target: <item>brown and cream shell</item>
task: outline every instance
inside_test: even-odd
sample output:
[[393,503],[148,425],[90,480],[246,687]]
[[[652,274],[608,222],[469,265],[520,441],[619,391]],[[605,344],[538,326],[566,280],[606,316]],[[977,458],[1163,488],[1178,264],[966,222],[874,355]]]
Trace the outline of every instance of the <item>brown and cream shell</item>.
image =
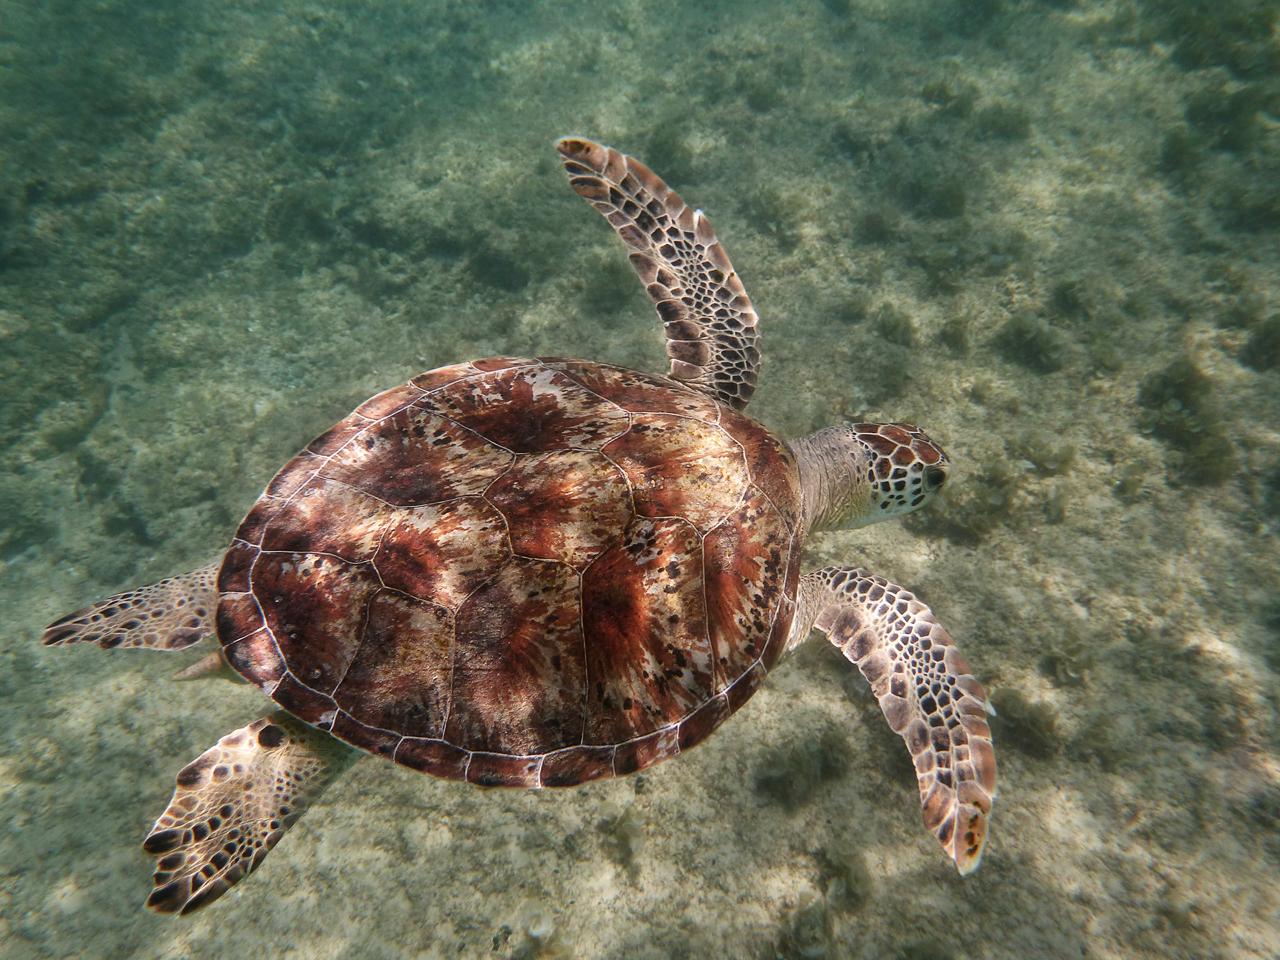
[[227,662],[293,714],[350,744],[431,774],[488,785],[565,786],[638,770],[697,744],[751,696],[784,647],[795,608],[800,542],[798,474],[786,445],[745,415],[671,379],[579,360],[492,358],[434,370],[370,399],[284,466],[243,522],[220,570],[218,633]]

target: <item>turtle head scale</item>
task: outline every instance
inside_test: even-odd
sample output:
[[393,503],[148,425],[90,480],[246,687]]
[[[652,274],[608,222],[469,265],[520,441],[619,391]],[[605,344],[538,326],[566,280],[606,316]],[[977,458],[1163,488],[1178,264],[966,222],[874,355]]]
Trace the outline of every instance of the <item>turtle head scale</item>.
[[850,422],[821,430],[795,443],[801,471],[806,511],[811,527],[852,529],[915,511],[929,502],[947,482],[951,464],[943,449],[916,426],[905,423]]

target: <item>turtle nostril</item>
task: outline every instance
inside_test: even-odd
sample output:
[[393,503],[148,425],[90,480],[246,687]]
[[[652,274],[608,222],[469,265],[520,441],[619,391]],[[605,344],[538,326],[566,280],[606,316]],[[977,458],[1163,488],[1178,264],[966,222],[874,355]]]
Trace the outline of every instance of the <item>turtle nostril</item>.
[[934,464],[933,466],[927,467],[924,473],[924,479],[927,490],[935,490],[941,487],[945,483],[947,476],[947,470],[943,467]]

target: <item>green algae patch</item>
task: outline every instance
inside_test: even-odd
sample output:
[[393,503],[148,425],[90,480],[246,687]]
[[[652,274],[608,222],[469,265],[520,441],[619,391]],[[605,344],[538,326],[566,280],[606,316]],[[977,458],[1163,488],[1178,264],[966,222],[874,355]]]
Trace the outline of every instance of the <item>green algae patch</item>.
[[1138,393],[1138,402],[1144,409],[1143,426],[1181,454],[1176,475],[1194,486],[1220,486],[1237,471],[1237,459],[1234,447],[1225,432],[1226,427],[1213,395],[1213,383],[1191,358],[1184,356],[1143,380]]
[[819,866],[819,879],[828,904],[834,909],[842,911],[853,911],[859,909],[872,899],[876,883],[866,864],[866,857],[859,851],[848,852],[830,847],[820,847],[815,855]]
[[1190,70],[1198,70],[1218,66],[1225,67],[1238,77],[1264,77],[1280,70],[1280,52],[1276,49],[1273,38],[1277,17],[1275,5],[1264,0],[1231,0],[1227,2],[1196,0],[1172,4],[1150,0],[1147,5],[1155,15],[1157,28],[1161,35],[1173,42],[1173,57],[1176,63]]
[[982,108],[974,117],[974,125],[980,137],[985,139],[1013,141],[1029,139],[1031,132],[1031,118],[1027,110],[1022,105],[1001,102],[991,104]]
[[1220,83],[1201,90],[1189,97],[1186,106],[1186,118],[1193,129],[1215,148],[1237,152],[1247,151],[1259,143],[1263,134],[1261,115],[1267,104],[1268,94],[1260,84],[1250,84],[1236,89]]
[[973,546],[984,541],[996,531],[1014,521],[1016,495],[1025,478],[1025,472],[1008,460],[998,458],[975,474],[963,475],[958,484],[948,486],[945,509],[922,511],[903,519],[909,529],[940,535],[957,544]]
[[1017,455],[1033,464],[1039,473],[1046,476],[1056,476],[1066,473],[1070,468],[1076,457],[1076,448],[1074,444],[1062,438],[1061,434],[1045,429],[1031,429],[1023,432],[1014,440],[1013,449]]
[[889,303],[884,303],[878,308],[875,323],[876,332],[888,343],[903,347],[916,347],[918,336],[915,322],[907,312]]
[[633,869],[644,842],[644,827],[642,819],[633,806],[628,806],[624,810],[608,813],[598,823],[604,849],[611,859],[626,869]]
[[962,119],[972,114],[979,90],[972,84],[964,81],[954,81],[950,79],[940,79],[926,83],[921,89],[921,99],[939,110],[943,115]]
[[1271,370],[1280,367],[1280,314],[1274,314],[1261,322],[1254,328],[1240,355],[1241,362],[1258,371]]
[[971,317],[965,314],[959,314],[950,317],[944,322],[937,335],[938,342],[944,346],[953,356],[960,358],[967,357],[971,351],[973,338],[972,334],[973,322]]
[[1001,356],[1036,373],[1052,373],[1061,370],[1067,363],[1070,353],[1070,345],[1066,335],[1038,316],[1026,312],[1016,314],[1008,320],[995,337],[994,344]]
[[769,754],[754,777],[754,789],[763,798],[790,810],[812,800],[818,787],[847,773],[852,761],[851,751],[843,731],[835,727],[828,727],[819,735],[780,747]]
[[954,219],[964,214],[969,200],[969,178],[964,174],[950,170],[937,173],[922,170],[915,178],[905,181],[901,191],[901,197],[914,213],[922,217],[933,219]]

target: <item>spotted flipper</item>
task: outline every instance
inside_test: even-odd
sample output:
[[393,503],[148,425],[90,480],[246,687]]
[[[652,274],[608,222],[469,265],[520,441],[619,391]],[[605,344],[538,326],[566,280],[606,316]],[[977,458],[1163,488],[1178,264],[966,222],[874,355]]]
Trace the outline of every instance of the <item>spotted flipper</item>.
[[757,314],[710,223],[700,210],[693,210],[642,162],[610,148],[583,139],[565,138],[556,143],[573,189],[601,213],[632,251],[629,258],[664,323],[672,376],[738,409],[745,407],[755,388],[760,360]]
[[934,833],[963,876],[975,871],[980,864],[996,785],[996,764],[987,718],[989,707],[985,690],[929,608],[904,589],[859,569],[831,566],[802,577],[802,609],[816,614],[815,624],[866,677],[890,727],[904,739],[912,755],[917,774],[925,826]]
[[174,796],[143,843],[144,849],[159,858],[147,906],[159,912],[187,914],[213,901],[259,865],[285,832],[342,769],[355,759],[355,753],[325,733],[278,711],[226,736],[179,772]]
[[137,647],[165,650],[183,649],[212,634],[217,600],[216,581],[221,561],[191,572],[119,594],[68,615],[48,626],[41,637],[44,645],[63,645],[85,642],[95,643],[104,649]]

